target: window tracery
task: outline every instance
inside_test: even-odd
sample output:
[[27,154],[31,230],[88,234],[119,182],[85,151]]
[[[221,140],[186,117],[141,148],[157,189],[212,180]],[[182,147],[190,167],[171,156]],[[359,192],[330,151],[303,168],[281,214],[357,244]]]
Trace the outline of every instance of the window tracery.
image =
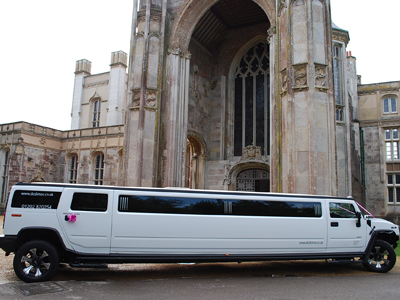
[[269,47],[267,43],[263,42],[259,42],[250,48],[240,61],[236,69],[234,83],[235,89],[234,96],[235,100],[234,109],[234,156],[241,156],[243,147],[253,145],[261,147],[263,155],[269,155],[269,118],[270,113],[269,108],[270,73],[269,58]]

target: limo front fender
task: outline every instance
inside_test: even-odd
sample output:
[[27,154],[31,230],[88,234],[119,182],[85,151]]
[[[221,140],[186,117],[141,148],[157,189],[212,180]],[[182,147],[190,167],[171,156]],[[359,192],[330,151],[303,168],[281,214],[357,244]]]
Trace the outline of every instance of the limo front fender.
[[375,230],[371,232],[371,237],[369,241],[368,245],[366,249],[366,254],[370,253],[373,247],[376,240],[383,240],[389,243],[393,248],[394,249],[398,246],[399,237],[394,230]]

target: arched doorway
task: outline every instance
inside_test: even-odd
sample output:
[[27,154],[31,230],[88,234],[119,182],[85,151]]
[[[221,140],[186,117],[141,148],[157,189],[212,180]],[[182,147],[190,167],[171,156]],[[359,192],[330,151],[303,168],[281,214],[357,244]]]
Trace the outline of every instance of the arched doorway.
[[266,192],[270,192],[270,172],[265,169],[255,168],[251,169],[244,170],[239,173],[236,178],[236,191],[245,191]]
[[197,133],[193,131],[188,131],[187,144],[186,158],[185,181],[185,185],[183,186],[193,189],[205,189],[204,173],[206,158],[206,146],[203,138]]

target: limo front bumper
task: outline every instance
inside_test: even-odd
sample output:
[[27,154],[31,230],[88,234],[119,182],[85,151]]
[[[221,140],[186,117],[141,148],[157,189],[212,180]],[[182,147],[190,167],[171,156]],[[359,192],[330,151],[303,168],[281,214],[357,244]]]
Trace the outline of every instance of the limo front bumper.
[[17,236],[8,236],[0,235],[0,248],[4,250],[6,252],[6,256],[13,252],[15,248],[15,244],[17,240]]

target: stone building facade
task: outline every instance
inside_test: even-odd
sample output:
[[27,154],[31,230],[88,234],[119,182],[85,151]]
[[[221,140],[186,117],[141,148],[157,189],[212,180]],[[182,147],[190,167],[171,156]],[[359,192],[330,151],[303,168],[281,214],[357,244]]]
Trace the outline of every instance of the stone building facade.
[[[110,72],[91,75],[91,61],[77,60],[71,115],[71,130],[62,132],[23,122],[0,125],[0,165],[3,169],[3,203],[7,188],[18,181],[40,180],[62,182],[135,186],[182,187],[210,189],[265,191],[345,196],[352,195],[379,215],[391,214],[383,198],[387,192],[385,161],[380,157],[377,165],[363,156],[366,138],[364,104],[356,94],[365,87],[359,86],[355,58],[346,52],[349,34],[331,22],[330,0],[133,0],[135,9],[132,16],[131,47],[129,57],[120,51],[111,54]],[[384,144],[383,140],[367,146],[376,148],[376,157]],[[381,172],[378,182],[370,171],[379,167]],[[383,128],[375,130],[374,135],[384,135]],[[397,196],[395,184],[392,194]]]
[[400,81],[383,83],[359,85],[358,89],[359,99],[359,115],[365,154],[364,162],[366,190],[367,208],[379,215],[386,215],[398,223],[398,216],[400,208],[400,167],[399,144],[400,117],[398,107],[398,103],[400,95]]

